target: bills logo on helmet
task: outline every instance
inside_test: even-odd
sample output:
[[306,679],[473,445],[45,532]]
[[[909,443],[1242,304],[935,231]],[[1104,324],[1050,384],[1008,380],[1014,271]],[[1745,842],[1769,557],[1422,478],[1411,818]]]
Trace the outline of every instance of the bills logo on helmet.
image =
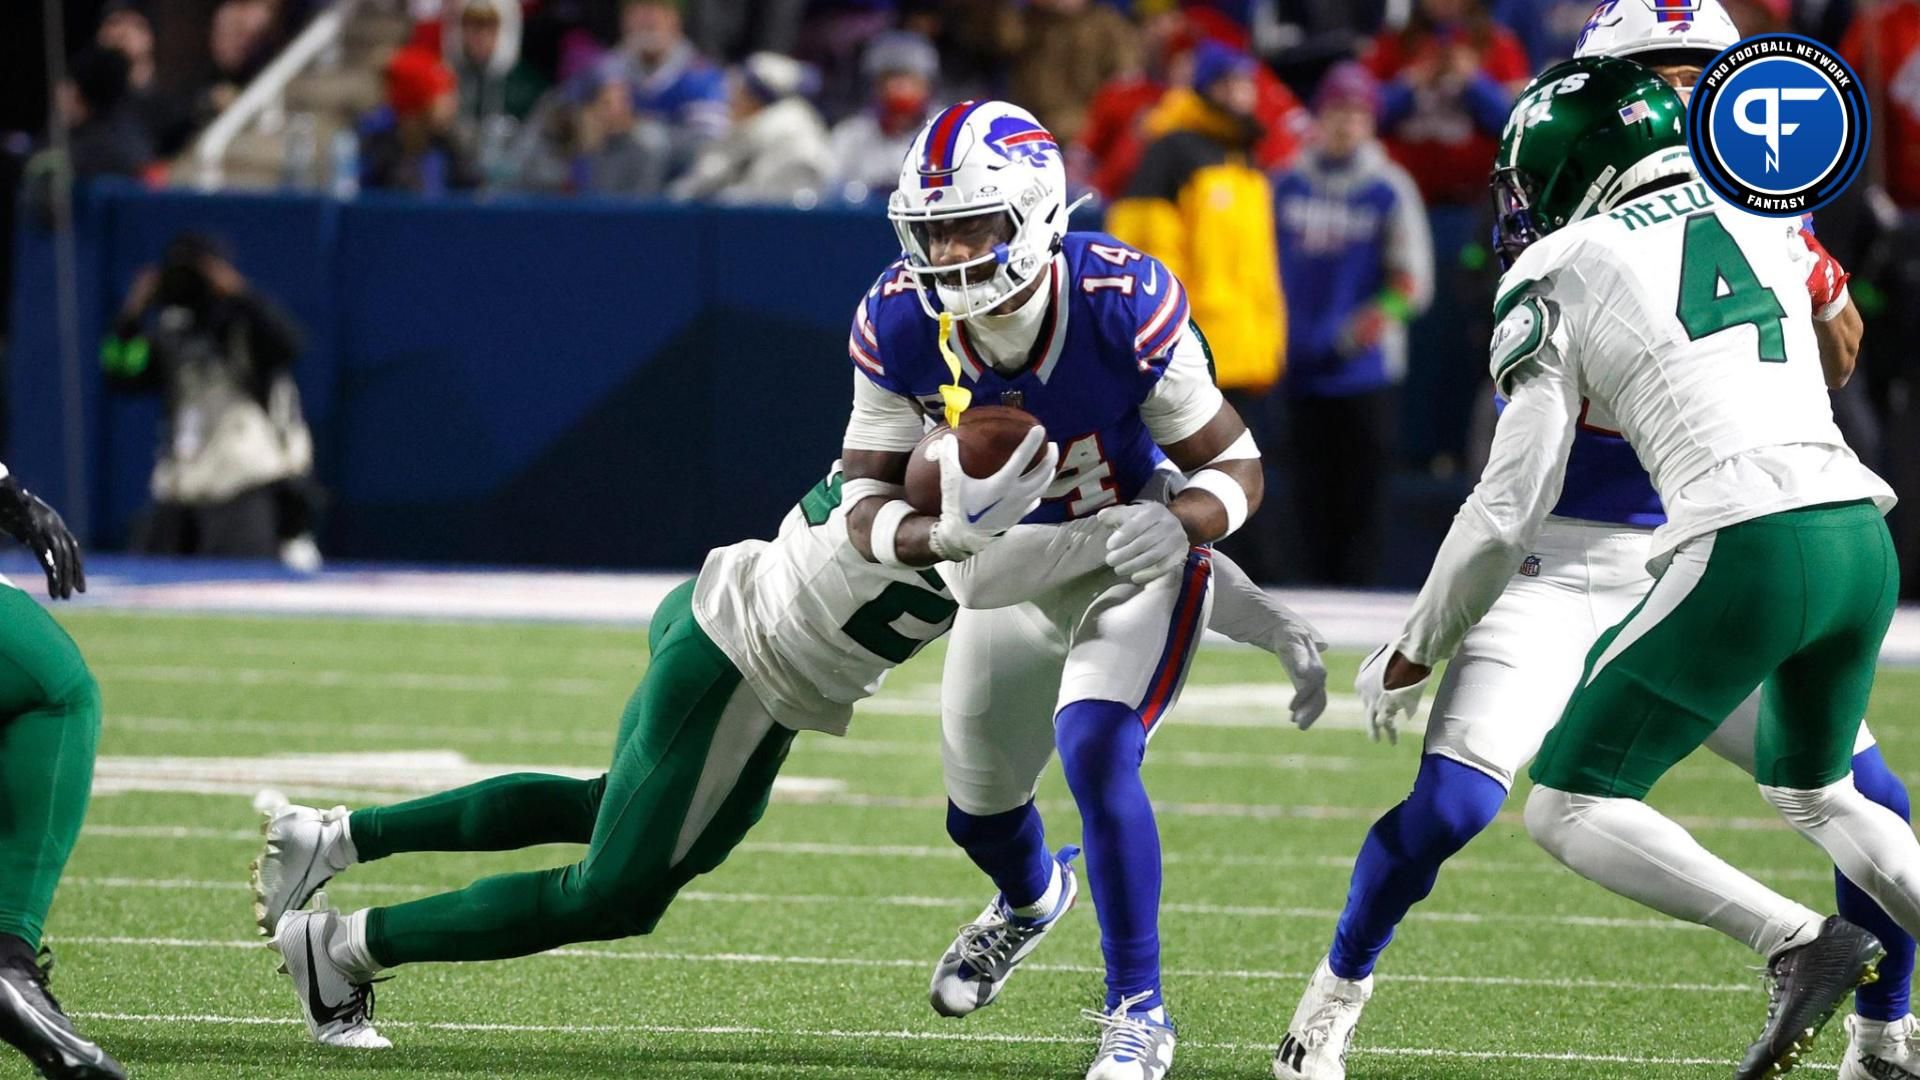
[[[1589,36],[1603,25],[1602,20],[1611,15],[1619,0],[1605,0],[1597,5],[1580,31],[1575,45],[1576,51],[1584,45]],[[1615,22],[1620,21],[1616,17]]]
[[995,119],[988,128],[984,143],[1009,160],[1016,163],[1026,161],[1044,163],[1050,154],[1057,154],[1060,148],[1056,138],[1043,127],[1016,116],[1004,116]]

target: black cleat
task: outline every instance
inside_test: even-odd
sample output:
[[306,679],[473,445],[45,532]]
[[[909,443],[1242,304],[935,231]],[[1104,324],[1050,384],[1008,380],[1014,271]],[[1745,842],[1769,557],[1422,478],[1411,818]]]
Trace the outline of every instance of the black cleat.
[[124,1067],[93,1043],[79,1035],[47,988],[47,970],[51,969],[50,953],[43,966],[14,956],[0,962],[0,1038],[17,1049],[49,1080],[125,1080],[127,1074]]
[[1884,950],[1879,941],[1867,931],[1835,915],[1827,917],[1816,939],[1778,954],[1768,965],[1769,1001],[1766,1024],[1734,1074],[1736,1080],[1771,1080],[1790,1071],[1843,1001],[1858,986],[1875,981]]

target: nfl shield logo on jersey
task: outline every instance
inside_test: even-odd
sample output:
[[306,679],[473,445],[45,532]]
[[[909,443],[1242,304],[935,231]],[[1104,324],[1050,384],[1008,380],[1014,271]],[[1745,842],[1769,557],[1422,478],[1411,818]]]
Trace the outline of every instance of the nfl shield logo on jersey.
[[1542,562],[1538,555],[1529,554],[1523,561],[1519,570],[1520,576],[1533,577],[1538,577],[1541,571]]

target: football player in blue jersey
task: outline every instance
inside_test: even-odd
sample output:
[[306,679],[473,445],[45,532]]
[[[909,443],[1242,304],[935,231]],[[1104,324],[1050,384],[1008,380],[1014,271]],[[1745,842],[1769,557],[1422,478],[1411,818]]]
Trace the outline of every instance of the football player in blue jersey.
[[[1667,516],[1632,447],[1595,410],[1582,413],[1559,501],[1493,607],[1468,633],[1440,684],[1427,726],[1421,763],[1410,795],[1375,823],[1359,853],[1330,952],[1317,967],[1276,1055],[1273,1074],[1281,1080],[1342,1080],[1345,1050],[1373,987],[1373,966],[1410,908],[1430,893],[1441,865],[1489,824],[1507,796],[1515,771],[1535,754],[1581,677],[1588,650],[1602,631],[1620,621],[1653,585],[1645,566],[1653,532]],[[1618,56],[1651,68],[1684,94],[1714,56],[1740,37],[1717,0],[1614,0],[1599,5],[1578,42],[1577,56]],[[1887,950],[1879,981],[1859,989],[1841,1080],[1920,1078],[1920,1043],[1909,1045],[1916,1026],[1908,1008],[1915,942],[1858,887],[1836,874],[1839,913],[1879,938]],[[1426,685],[1424,670],[1410,663],[1419,631],[1455,605],[1455,597],[1423,594],[1405,637],[1371,656],[1358,682],[1376,736],[1394,737],[1396,716],[1412,714]],[[1808,279],[1822,364],[1832,385],[1842,385],[1851,371],[1861,325],[1845,289],[1846,275],[1810,234],[1805,237],[1815,268]],[[1868,798],[1907,817],[1909,796],[1863,724],[1853,758],[1854,786]],[[1757,694],[1727,719],[1706,745],[1752,774],[1759,703]],[[1610,885],[1624,875],[1657,889],[1661,868],[1623,856],[1604,866],[1580,866],[1582,873]],[[1529,825],[1546,812],[1529,805]]]
[[[967,100],[938,113],[913,143],[888,210],[904,250],[856,307],[849,345],[855,370],[852,414],[843,447],[850,532],[856,545],[880,563],[919,566],[959,557],[1016,522],[1061,522],[1096,515],[1109,524],[1108,573],[999,612],[961,612],[952,631],[943,682],[943,759],[950,834],[1000,890],[935,964],[930,993],[935,1011],[956,1018],[992,1002],[1012,972],[1074,902],[1073,848],[1050,853],[1032,794],[1055,747],[1078,808],[1107,967],[1106,1008],[1088,1014],[1102,1032],[1088,1080],[1160,1080],[1172,1062],[1175,1035],[1161,993],[1157,915],[1162,869],[1156,824],[1139,771],[1148,740],[1177,696],[1210,602],[1210,544],[1240,527],[1262,496],[1261,462],[1253,438],[1211,380],[1207,343],[1190,321],[1184,288],[1158,260],[1103,234],[1070,233],[1060,146],[1028,112],[1005,102]],[[1044,491],[959,475],[939,515],[915,513],[901,495],[907,459],[925,424],[959,394],[978,404],[1015,404],[1038,417],[1058,451],[1058,469]],[[1178,468],[1183,486],[1167,504],[1141,495],[1165,460]],[[1303,727],[1317,717],[1325,698],[1297,676],[1293,719]]]

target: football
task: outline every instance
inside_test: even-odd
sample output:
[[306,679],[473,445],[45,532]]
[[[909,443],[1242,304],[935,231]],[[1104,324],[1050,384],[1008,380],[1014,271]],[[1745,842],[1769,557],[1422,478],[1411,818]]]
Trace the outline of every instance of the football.
[[[1005,465],[1029,430],[1040,422],[1032,415],[1021,409],[1009,406],[978,406],[963,411],[957,427],[940,426],[929,432],[914,449],[910,458],[906,478],[907,501],[918,512],[938,515],[941,507],[940,472],[934,449],[942,439],[959,438],[959,458],[963,469],[972,477],[988,477]],[[1044,452],[1044,446],[1036,453],[1035,460]]]

